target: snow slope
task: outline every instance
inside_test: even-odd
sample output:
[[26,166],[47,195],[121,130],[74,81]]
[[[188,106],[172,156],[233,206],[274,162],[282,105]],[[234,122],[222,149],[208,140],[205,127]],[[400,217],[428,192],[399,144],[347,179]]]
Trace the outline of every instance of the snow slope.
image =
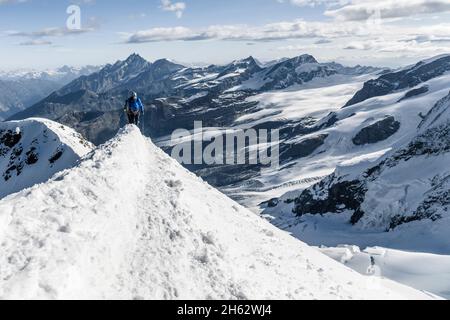
[[128,126],[109,142],[99,147],[76,167],[62,172],[46,183],[21,192],[0,201],[0,298],[75,299],[104,299],[108,298],[127,299],[283,299],[427,299],[433,296],[387,280],[362,276],[295,239],[237,204],[184,169],[141,135],[136,127]]
[[[442,226],[447,225],[440,232],[440,236],[436,237],[438,244],[447,243],[447,252],[450,252],[448,237],[449,205],[448,179],[449,175],[448,166],[449,155],[450,107],[450,95],[447,90],[447,95],[438,101],[415,130],[417,134],[403,145],[393,150],[373,163],[361,162],[339,167],[332,176],[302,193],[296,202],[295,212],[299,214],[312,213],[312,214],[334,212],[338,213],[346,209],[354,212],[351,222],[363,229],[375,231],[387,231],[399,228],[406,232],[410,224],[419,223],[426,220],[439,221],[437,225]],[[331,190],[345,184],[350,187],[340,188],[335,192]]]
[[[244,129],[251,127],[257,128],[280,129],[280,150],[293,145],[301,144],[303,137],[307,140],[322,134],[338,135],[348,128],[348,123],[336,130],[332,127],[317,129],[311,128],[321,124],[321,119],[325,118],[330,114],[339,112],[342,106],[365,82],[375,76],[375,74],[352,76],[335,75],[324,78],[319,78],[302,85],[294,86],[284,90],[265,92],[244,98],[249,107],[248,111],[240,112],[233,116],[229,126],[204,127],[204,135],[210,136],[225,135],[227,130]],[[216,171],[204,172],[200,170],[195,172],[213,184],[219,186],[222,191],[245,206],[256,211],[260,203],[274,197],[278,197],[289,191],[307,187],[321,178],[333,172],[337,164],[345,159],[349,148],[343,148],[335,147],[336,141],[329,143],[325,141],[328,150],[322,147],[309,156],[294,155],[291,160],[281,152],[280,159],[283,164],[282,168],[258,170],[255,174],[248,172],[243,167],[240,172],[233,171],[228,175],[225,167],[218,166]],[[231,92],[222,95],[218,107],[221,116],[229,110],[238,110],[236,105],[226,105],[225,99],[236,99]],[[180,142],[168,135],[155,140],[158,146],[166,148]],[[354,148],[350,157],[365,153],[361,148]],[[208,118],[204,115],[200,114],[195,120]],[[197,139],[192,130],[189,139]],[[353,123],[356,131],[361,123]],[[241,177],[241,181],[233,182]],[[335,139],[331,136],[327,140]],[[217,184],[215,180],[222,181]]]
[[39,119],[38,118],[19,121],[4,122],[0,123],[0,199],[12,193],[14,193],[38,183],[44,182],[57,172],[73,166],[80,158],[92,150],[92,145],[88,142],[79,134],[70,128],[49,120]]
[[[350,90],[361,84],[356,83],[336,87],[327,87],[319,100],[316,95],[311,93],[310,97],[302,96],[298,92],[299,101],[292,104],[284,98],[280,103],[274,99],[282,96],[269,97],[267,108],[279,105],[283,112],[291,117],[295,110],[292,106],[299,105],[298,112],[303,116],[321,117],[328,109],[338,121],[333,125],[307,135],[299,135],[298,140],[305,140],[321,135],[328,135],[324,144],[309,156],[294,160],[281,169],[281,173],[268,173],[258,179],[266,186],[277,186],[263,193],[256,194],[259,200],[261,195],[265,195],[265,201],[276,197],[293,199],[299,196],[304,189],[318,181],[314,178],[322,179],[332,173],[339,167],[351,167],[355,173],[369,167],[385,155],[393,152],[411,141],[418,134],[418,127],[424,117],[439,100],[448,95],[449,91],[450,74],[448,73],[422,83],[420,86],[428,86],[428,92],[399,102],[410,89],[407,89],[383,96],[371,98],[363,102],[341,109],[340,104]],[[363,129],[390,116],[400,123],[400,128],[388,138],[377,142],[360,145],[355,145],[354,139]],[[254,207],[258,204],[250,200],[244,203],[250,207]],[[342,94],[333,94],[334,89],[341,87]],[[310,179],[311,183],[300,183],[305,179]],[[328,115],[318,123],[328,120]],[[295,137],[291,141],[295,144]],[[276,120],[276,116],[271,119]]]
[[323,247],[318,249],[323,253],[363,274],[367,274],[367,271],[373,263],[375,272],[380,276],[386,277],[415,288],[432,292],[440,296],[450,299],[450,256],[425,253],[394,250],[380,247],[369,247],[361,251],[359,247],[355,246],[339,246],[341,247],[331,248]]

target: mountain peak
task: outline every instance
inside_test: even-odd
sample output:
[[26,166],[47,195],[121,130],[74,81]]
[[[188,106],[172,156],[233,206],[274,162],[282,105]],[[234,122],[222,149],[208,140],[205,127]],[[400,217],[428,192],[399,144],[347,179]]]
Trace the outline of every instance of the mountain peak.
[[299,64],[308,63],[318,63],[318,61],[311,55],[307,54],[303,54],[303,55],[298,56],[292,59],[294,61]]
[[156,60],[152,63],[155,65],[168,65],[177,66],[181,66],[181,65],[174,62],[168,59],[164,58]]
[[154,74],[154,75],[158,74],[161,76],[167,76],[167,75],[185,68],[185,67],[179,64],[177,64],[167,59],[161,59],[154,61],[148,71]]
[[[149,65],[150,63],[145,59],[138,54],[134,53],[128,57],[124,62],[125,64],[132,65]],[[123,61],[122,63],[118,62],[123,65]]]
[[0,190],[0,199],[10,194],[14,193],[38,183],[46,182],[54,173],[73,166],[81,157],[90,152],[93,146],[82,138],[80,134],[71,129],[53,121],[35,118],[26,120],[5,122],[0,123],[0,185],[2,186]]
[[402,89],[412,88],[430,80],[438,77],[450,71],[450,54],[433,57],[432,59],[423,60],[414,65],[405,67],[395,71],[382,74],[379,78],[370,80],[365,83],[362,89],[357,92],[346,104],[344,107],[346,107],[362,102],[374,97],[386,95]]
[[251,63],[255,63],[255,64],[257,63],[256,59],[252,56],[250,56],[244,59],[243,60],[243,61]]
[[255,65],[259,65],[253,56],[250,56],[248,57],[240,60],[236,60],[234,61],[229,65],[233,66],[238,65],[242,65],[244,64],[252,66]]
[[57,69],[57,71],[62,72],[69,72],[73,71],[74,68],[67,65],[62,66],[61,68]]

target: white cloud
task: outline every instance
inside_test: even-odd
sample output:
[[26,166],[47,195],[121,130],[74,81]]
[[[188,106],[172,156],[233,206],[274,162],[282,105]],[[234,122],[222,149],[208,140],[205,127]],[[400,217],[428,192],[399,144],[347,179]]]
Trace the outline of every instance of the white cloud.
[[19,32],[21,31],[13,32],[8,33],[9,36],[24,37],[36,38],[51,37],[60,37],[70,35],[74,35],[81,34],[89,32],[94,31],[94,28],[72,29],[65,28],[59,27],[52,28],[47,28],[36,31],[30,32]]
[[325,5],[328,7],[333,7],[335,6],[347,4],[347,3],[352,0],[276,0],[277,2],[282,3],[288,2],[296,6],[303,7],[307,6],[314,7],[321,5]]
[[166,11],[175,12],[176,16],[179,18],[181,18],[186,8],[186,3],[182,2],[178,2],[174,3],[170,0],[161,0],[161,6],[162,10]]
[[354,34],[361,34],[364,30],[359,24],[351,23],[343,23],[338,26],[331,26],[330,23],[318,22],[307,22],[303,20],[294,20],[296,21],[274,23],[261,26],[253,27],[246,25],[224,25],[210,26],[204,29],[193,29],[185,27],[156,28],[140,31],[131,34],[125,33],[121,33],[125,38],[125,42],[132,43],[152,42],[161,41],[188,41],[213,39],[217,40],[240,41],[270,41],[291,39],[314,38],[321,38],[326,39],[347,36]]
[[22,3],[28,1],[26,0],[0,0],[0,5],[4,4],[15,3]]
[[352,0],[345,5],[337,9],[325,11],[325,15],[329,16],[341,21],[360,21],[370,19],[374,14],[378,13],[382,19],[392,18],[407,17],[423,14],[430,14],[441,13],[450,11],[450,0]]
[[126,38],[126,42],[131,43],[143,43],[147,42],[168,41],[173,41],[182,40],[186,41],[190,40],[194,40],[194,38],[200,36],[192,30],[188,28],[184,27],[172,27],[168,28],[154,28],[147,30],[143,30],[132,34],[126,33],[121,33]]
[[[80,29],[69,29],[66,27],[51,27],[42,29],[35,31],[30,31],[26,32],[20,31],[7,31],[3,33],[7,36],[27,38],[29,39],[19,44],[21,45],[31,46],[40,45],[49,45],[53,43],[49,40],[47,38],[63,37],[68,36],[81,35],[87,33],[92,32],[96,30],[100,27],[100,23],[96,17],[90,17],[87,21],[86,25]],[[94,0],[83,0],[86,2],[92,1]]]
[[415,55],[420,56],[434,56],[443,53],[448,53],[448,47],[442,46],[438,46],[434,45],[430,42],[426,43],[413,40],[406,40],[399,41],[386,38],[379,38],[379,39],[361,42],[352,42],[343,48],[349,50],[356,50],[369,51],[375,54],[380,53],[399,54],[413,56]]
[[43,40],[35,39],[37,40],[31,40],[20,43],[21,46],[36,46],[51,45],[52,43],[51,41]]
[[370,62],[380,59],[392,61],[405,57],[413,59],[419,59],[443,53],[450,52],[450,23],[442,23],[430,17],[419,25],[411,20],[388,19],[382,24],[373,29],[366,21],[307,21],[301,20],[277,22],[260,26],[238,25],[220,25],[201,28],[176,27],[172,28],[154,28],[133,33],[122,33],[123,41],[127,43],[216,40],[223,41],[236,41],[255,44],[259,42],[277,41],[273,48],[278,52],[282,51],[289,52],[310,52],[322,58],[331,52],[338,53],[359,61],[367,60],[364,56],[371,57]]
[[357,21],[369,19],[376,12],[381,12],[381,18],[389,18],[408,17],[423,14],[429,14],[446,12],[450,11],[450,0],[275,0],[280,3],[288,2],[299,7],[309,6],[314,7],[321,5],[325,6],[329,9],[323,13],[326,15],[340,20]]

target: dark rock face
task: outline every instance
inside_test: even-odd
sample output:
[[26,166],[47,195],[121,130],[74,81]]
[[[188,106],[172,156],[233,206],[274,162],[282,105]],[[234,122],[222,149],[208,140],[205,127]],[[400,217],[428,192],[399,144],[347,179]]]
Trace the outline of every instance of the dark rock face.
[[328,135],[324,134],[307,139],[295,144],[290,144],[286,143],[281,146],[280,151],[281,163],[285,163],[292,159],[296,159],[309,156],[321,146],[323,145]]
[[50,164],[54,164],[56,161],[60,159],[64,152],[63,150],[57,150],[53,156],[49,159]]
[[[370,210],[384,210],[375,208],[382,202],[376,202],[376,195],[372,192],[377,192],[384,182],[385,177],[396,173],[398,167],[401,173],[403,168],[411,163],[411,170],[418,162],[422,166],[425,161],[435,168],[437,175],[424,187],[422,195],[417,205],[400,214],[396,211],[388,214],[384,227],[388,231],[410,222],[428,219],[435,221],[440,219],[450,211],[450,170],[445,167],[440,168],[442,157],[447,157],[450,152],[450,94],[438,101],[419,126],[420,133],[402,148],[380,160],[377,164],[367,168],[360,173],[352,174],[353,178],[348,178],[345,174],[341,175],[337,171],[320,182],[305,190],[295,201],[294,212],[299,215],[310,214],[339,213],[345,210],[351,210],[353,214],[350,222],[354,224],[358,222],[367,214],[371,214]],[[408,188],[408,179],[404,184],[406,191]],[[375,190],[370,188],[376,184]],[[411,182],[415,183],[416,176]],[[420,158],[419,162],[413,161]],[[401,197],[397,201],[402,202]]]
[[314,214],[337,213],[347,210],[353,210],[354,213],[351,219],[351,223],[356,224],[364,214],[360,207],[364,199],[366,190],[363,183],[357,180],[349,181],[334,182],[334,176],[331,176],[309,189],[304,190],[300,196],[295,199],[294,213],[300,216],[306,214]]
[[415,221],[420,221],[425,219],[429,219],[433,221],[436,221],[442,218],[442,213],[448,211],[450,207],[450,177],[447,176],[443,178],[436,177],[432,183],[432,188],[427,193],[427,195],[412,214],[408,216],[397,215],[392,218],[390,223],[389,230],[393,230],[401,225]]
[[221,187],[232,186],[242,183],[244,181],[248,181],[258,176],[260,172],[261,167],[257,165],[222,165],[218,166],[201,166],[197,167],[193,166],[188,166],[186,167],[200,176],[207,182],[212,185],[216,187]]
[[400,122],[396,121],[394,117],[388,115],[388,117],[362,129],[353,139],[353,143],[356,145],[360,145],[371,144],[379,142],[385,140],[397,132],[400,128]]
[[67,95],[68,93],[80,91],[90,91],[98,93],[104,93],[132,79],[136,76],[145,71],[151,64],[138,55],[134,54],[123,61],[118,61],[112,65],[107,65],[98,72],[91,74],[87,76],[83,76],[66,85],[58,91],[60,95]]
[[74,166],[78,160],[92,150],[93,146],[88,142],[78,133],[57,123],[46,120],[36,119],[30,119],[26,120],[13,122],[0,122],[0,199],[34,185],[38,183],[45,182],[57,172],[65,169]]
[[220,78],[228,75],[234,73],[239,72],[240,74],[241,80],[246,80],[250,78],[250,76],[262,70],[262,68],[257,64],[256,60],[252,57],[249,57],[245,59],[240,61],[237,61],[227,66],[219,73],[218,78]]
[[386,95],[394,91],[396,87],[395,84],[393,84],[384,79],[380,78],[376,80],[371,80],[365,83],[362,89],[355,94],[355,96],[343,107],[347,107],[364,101],[370,98],[380,96]]
[[331,127],[336,124],[339,120],[339,119],[336,113],[332,112],[326,117],[321,121],[323,121],[321,125],[319,125],[319,128],[322,129]]
[[280,202],[280,199],[278,198],[273,198],[271,199],[263,202],[258,205],[261,207],[273,208],[277,207]]
[[309,55],[303,55],[298,57],[284,61],[273,66],[267,71],[265,71],[263,79],[268,82],[261,88],[261,91],[284,89],[295,84],[302,84],[308,82],[317,77],[327,77],[338,73],[335,69],[326,65],[319,64],[315,58]]
[[276,207],[279,203],[279,199],[277,198],[272,198],[274,199],[270,199],[267,204],[267,206],[271,208]]
[[39,159],[38,156],[37,152],[36,154],[36,148],[32,146],[30,150],[26,152],[26,157],[27,155],[25,162],[27,165],[31,165],[37,163]]
[[421,87],[407,92],[404,97],[401,98],[398,102],[399,102],[415,97],[426,93],[429,91],[429,87],[425,85]]
[[14,132],[10,130],[6,130],[8,131],[0,131],[0,144],[1,144],[9,148],[12,148],[21,140],[22,134],[21,132]]
[[16,132],[9,130],[7,130],[0,132],[0,156],[6,156],[10,153],[9,159],[6,170],[4,171],[3,176],[4,180],[7,181],[13,176],[14,172],[16,176],[20,176],[26,164],[27,165],[32,165],[36,164],[39,160],[39,156],[36,147],[32,145],[28,148],[26,150],[24,157],[22,156],[24,149],[23,145],[20,141],[22,137],[22,132]]
[[23,164],[18,164],[20,165],[12,165],[6,169],[6,170],[3,175],[4,180],[7,181],[10,179],[11,179],[13,172],[16,171],[16,175],[19,176],[21,173],[23,169]]
[[123,92],[127,94],[131,87],[135,91],[144,93],[148,96],[169,96],[174,94],[174,88],[176,85],[176,80],[170,78],[179,71],[185,68],[178,64],[173,63],[165,59],[155,61],[154,63],[147,63],[143,65],[142,72],[139,74],[140,69],[134,72],[138,74],[136,77],[128,81],[123,81],[112,90],[111,93],[116,92]]
[[421,83],[442,75],[450,70],[450,56],[445,56],[428,63],[426,62],[420,62],[413,67],[398,72],[388,73],[383,75],[377,79],[366,82],[361,90],[356,93],[355,95],[344,107],[350,106],[374,97],[386,95],[402,89],[417,87]]
[[8,166],[3,174],[4,181],[8,181],[11,177],[13,172],[16,171],[18,176],[21,172],[24,164],[19,164],[15,163],[16,158],[20,157],[23,151],[23,148],[20,143],[19,143],[22,137],[22,132],[15,132],[11,130],[0,130],[0,157],[6,156],[11,150],[11,157],[10,155]]

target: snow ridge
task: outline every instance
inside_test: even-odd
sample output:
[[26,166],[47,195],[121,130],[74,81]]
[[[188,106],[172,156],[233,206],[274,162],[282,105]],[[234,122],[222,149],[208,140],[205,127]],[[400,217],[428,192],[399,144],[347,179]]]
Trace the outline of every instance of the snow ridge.
[[70,128],[49,120],[35,118],[21,121],[1,122],[0,124],[0,199],[10,194],[14,193],[38,183],[42,183],[49,179],[52,175],[64,169],[72,167],[80,158],[92,150],[93,146],[88,142],[79,134]]
[[141,135],[136,127],[128,126],[109,142],[99,147],[74,168],[60,173],[47,183],[21,192],[0,202],[0,298],[63,299],[241,299],[402,299],[423,299],[431,296],[386,280],[379,279],[379,286],[373,286],[373,282],[325,256],[259,218],[187,171]]

